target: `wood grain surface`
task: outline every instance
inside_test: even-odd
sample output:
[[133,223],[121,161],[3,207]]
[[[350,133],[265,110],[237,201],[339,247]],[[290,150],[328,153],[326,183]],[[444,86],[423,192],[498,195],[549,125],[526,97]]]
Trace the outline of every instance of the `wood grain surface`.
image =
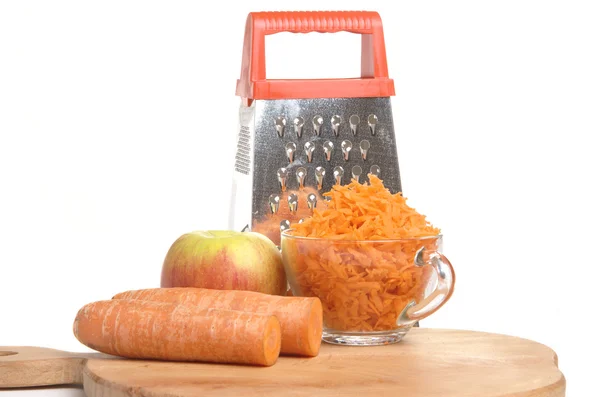
[[165,362],[122,359],[94,353],[70,353],[50,349],[30,347],[0,347],[0,388],[68,384],[83,384],[87,397],[101,397],[150,396],[154,397],[205,396],[357,396],[469,397],[474,396],[565,397],[565,380],[558,367],[556,354],[548,347],[530,340],[496,334],[456,330],[413,328],[402,342],[388,346],[358,347],[323,345],[319,356],[312,358],[281,357],[273,367],[263,367]]

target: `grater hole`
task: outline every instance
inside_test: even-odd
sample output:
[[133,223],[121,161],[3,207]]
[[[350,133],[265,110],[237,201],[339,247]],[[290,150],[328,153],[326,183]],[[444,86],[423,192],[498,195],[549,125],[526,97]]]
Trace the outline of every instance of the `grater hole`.
[[337,115],[333,115],[331,119],[331,127],[333,132],[336,137],[338,137],[340,132],[340,126],[342,122],[342,120],[341,116]]
[[277,213],[279,208],[280,198],[278,195],[274,194],[270,195],[268,200],[269,202],[269,208],[272,214],[276,214]]
[[377,165],[373,165],[370,167],[370,171],[369,173],[374,175],[379,178],[381,173],[381,170],[379,166]]
[[314,194],[312,193],[308,195],[307,200],[307,205],[310,210],[314,210],[316,206],[317,202],[317,196]]
[[303,190],[304,188],[305,180],[307,173],[307,172],[306,168],[302,167],[299,167],[296,172],[296,176],[299,186],[299,190]]
[[350,116],[349,122],[351,129],[353,135],[356,136],[358,132],[358,127],[360,122],[360,118],[357,114]]
[[323,149],[325,154],[325,158],[327,162],[331,161],[331,156],[334,149],[334,145],[333,142],[329,141],[326,141],[323,145]]
[[283,137],[285,131],[286,121],[285,117],[284,116],[280,116],[276,118],[275,117],[274,123],[275,121],[275,126],[277,133],[280,138]]
[[289,163],[293,163],[294,159],[295,152],[297,147],[295,143],[293,142],[288,142],[285,146],[286,155],[287,155],[289,162]]
[[290,228],[291,224],[289,220],[282,220],[280,223],[280,231],[282,231],[286,230]]
[[321,130],[324,120],[322,116],[318,115],[317,115],[313,117],[313,131],[316,136],[320,136],[321,134]]
[[349,159],[349,155],[352,148],[352,142],[348,140],[344,140],[341,144],[341,147],[343,155],[345,161],[348,161]]
[[352,176],[356,181],[360,183],[360,177],[362,173],[362,167],[356,165],[352,167]]
[[288,206],[291,213],[294,214],[297,212],[298,206],[298,196],[295,194],[293,193],[288,196]]
[[376,130],[376,126],[378,123],[378,119],[376,115],[372,114],[370,114],[367,119],[371,135],[375,135]]
[[362,159],[365,160],[367,159],[368,150],[370,149],[370,142],[367,140],[362,140],[359,145],[360,150]]
[[315,170],[315,177],[317,181],[317,186],[318,190],[321,190],[323,186],[323,183],[326,172],[325,168],[318,166]]
[[344,174],[344,169],[340,166],[336,166],[333,171],[333,175],[335,180],[335,184],[338,185],[339,185],[342,183],[342,179]]
[[283,193],[286,189],[287,175],[287,169],[285,168],[279,168],[277,172],[277,175],[278,181],[280,185],[281,190]]
[[303,127],[304,123],[304,119],[301,117],[296,117],[293,121],[295,131],[298,138],[299,140],[302,136]]
[[316,146],[315,146],[314,142],[309,141],[304,144],[305,155],[306,153],[308,163],[312,163],[312,156]]

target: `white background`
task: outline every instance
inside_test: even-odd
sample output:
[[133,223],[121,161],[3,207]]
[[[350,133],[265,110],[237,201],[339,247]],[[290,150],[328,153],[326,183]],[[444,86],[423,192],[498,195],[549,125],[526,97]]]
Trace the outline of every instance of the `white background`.
[[[458,272],[455,294],[449,303],[421,326],[479,330],[520,336],[545,343],[557,352],[570,396],[588,395],[597,373],[598,329],[591,325],[597,311],[598,256],[600,92],[600,5],[594,1],[308,1],[298,2],[256,1],[234,6],[228,2],[171,1],[0,1],[0,345],[37,345],[72,351],[88,351],[72,335],[71,325],[78,308],[93,300],[107,299],[121,290],[158,286],[162,261],[171,243],[182,233],[198,229],[226,228],[239,98],[235,96],[235,80],[239,77],[245,18],[250,10],[368,9],[379,11],[383,19],[390,75],[395,81],[396,95],[392,100],[404,192],[410,203],[444,231],[445,251]],[[350,34],[280,34],[267,39],[268,77],[356,77],[359,73],[359,38]]]

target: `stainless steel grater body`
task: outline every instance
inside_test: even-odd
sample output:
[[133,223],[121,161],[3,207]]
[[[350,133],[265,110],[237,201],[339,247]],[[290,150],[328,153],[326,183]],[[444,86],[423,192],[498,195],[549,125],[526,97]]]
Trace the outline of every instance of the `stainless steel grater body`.
[[329,191],[334,184],[348,184],[353,177],[362,183],[366,182],[368,172],[377,173],[391,193],[401,192],[401,184],[397,148],[390,101],[390,97],[368,97],[364,98],[333,98],[256,100],[249,106],[241,105],[240,110],[240,122],[236,152],[232,202],[229,227],[234,230],[256,230],[265,234],[278,244],[280,229],[310,213],[311,209],[323,202],[321,194]]

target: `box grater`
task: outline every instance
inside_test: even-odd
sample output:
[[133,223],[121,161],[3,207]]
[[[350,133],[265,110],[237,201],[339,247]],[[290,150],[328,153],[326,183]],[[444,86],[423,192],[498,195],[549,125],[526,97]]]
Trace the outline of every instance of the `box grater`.
[[[335,184],[347,184],[353,178],[365,183],[368,173],[376,173],[392,193],[401,192],[401,184],[390,97],[395,94],[393,80],[388,77],[387,63],[382,23],[378,12],[356,11],[316,12],[257,12],[248,14],[245,32],[241,72],[236,91],[241,100],[229,222],[230,229],[255,231],[265,234],[279,246],[281,230],[311,214],[313,209],[324,207],[323,194]],[[346,79],[315,79],[273,80],[266,79],[265,60],[265,36],[281,32],[304,33],[313,32],[332,33],[344,31],[362,35],[361,60],[361,77]]]

